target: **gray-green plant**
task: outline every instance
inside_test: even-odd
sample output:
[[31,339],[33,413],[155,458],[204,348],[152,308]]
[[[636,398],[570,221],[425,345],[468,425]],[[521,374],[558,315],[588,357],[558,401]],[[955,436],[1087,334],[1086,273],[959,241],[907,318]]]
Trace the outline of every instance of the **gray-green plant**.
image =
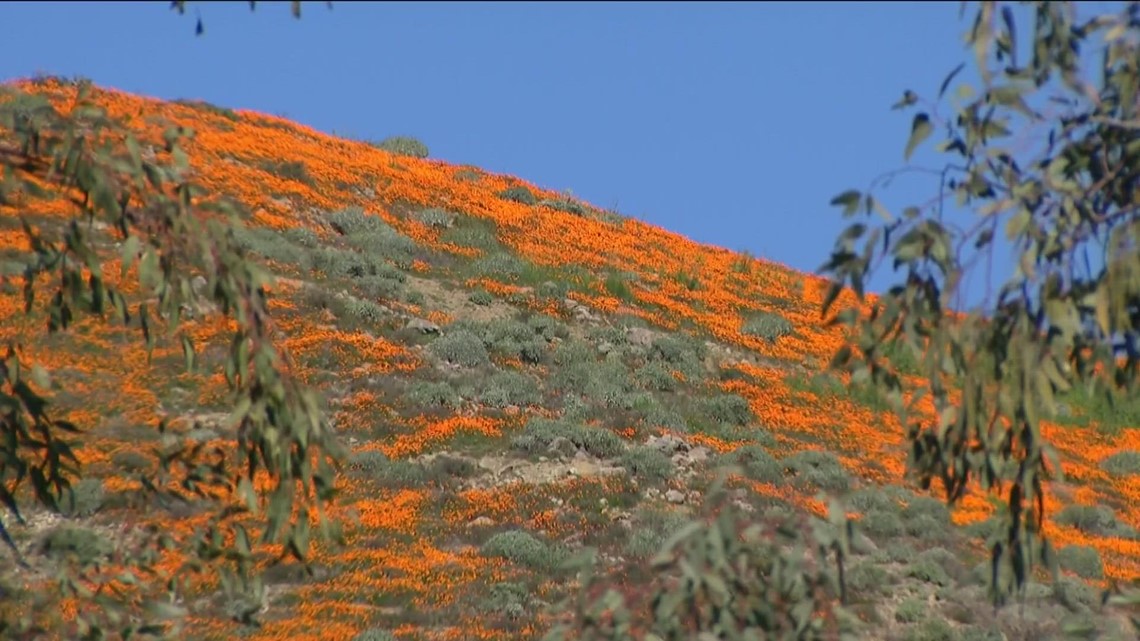
[[[941,134],[926,163],[935,197],[922,203],[891,209],[877,192],[899,172],[887,173],[864,189],[848,189],[832,199],[845,217],[866,216],[843,230],[822,270],[834,280],[824,297],[822,314],[851,331],[854,341],[838,350],[831,364],[879,387],[900,417],[910,455],[907,468],[925,490],[938,478],[950,504],[959,501],[971,487],[1003,497],[1001,536],[991,539],[990,597],[999,605],[1023,589],[1036,567],[1058,568],[1043,527],[1045,483],[1062,476],[1057,452],[1041,432],[1041,421],[1054,414],[1059,396],[1083,387],[1113,403],[1136,397],[1140,352],[1135,347],[1140,317],[1132,312],[1140,292],[1140,214],[1131,188],[1140,178],[1137,42],[1136,4],[1079,17],[1075,2],[1034,2],[1019,12],[1010,2],[975,3],[965,39],[974,59],[949,71],[933,94],[907,89],[894,108],[914,111],[902,158],[907,161],[936,134]],[[882,355],[900,343],[919,358],[919,387],[904,394],[901,373]],[[985,269],[986,297],[968,308],[961,300],[967,281],[979,269]],[[896,272],[876,301],[867,306],[866,286],[881,263]],[[1000,244],[1013,252],[1005,281],[985,261]],[[933,420],[920,419],[903,400],[916,398],[919,391],[934,404]],[[863,307],[834,308],[843,287],[850,286]],[[975,220],[961,220],[951,207],[973,210]],[[1101,48],[1096,56],[1084,56],[1089,47]]]

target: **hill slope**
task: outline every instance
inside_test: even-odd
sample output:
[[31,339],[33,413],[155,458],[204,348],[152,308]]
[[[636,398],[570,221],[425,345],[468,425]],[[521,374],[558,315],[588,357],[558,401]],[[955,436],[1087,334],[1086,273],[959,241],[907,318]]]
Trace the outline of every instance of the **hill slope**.
[[[154,145],[171,125],[196,131],[187,148],[196,182],[236,200],[248,214],[238,239],[278,275],[272,305],[290,353],[308,381],[324,390],[336,427],[353,449],[336,515],[345,518],[345,547],[318,550],[315,578],[283,570],[271,576],[270,598],[250,639],[348,639],[370,627],[389,629],[400,639],[535,638],[546,631],[542,607],[568,593],[572,576],[554,562],[586,545],[598,548],[617,585],[634,587],[648,576],[647,561],[668,534],[698,509],[718,463],[741,462],[748,477],[734,480],[733,501],[747,512],[766,513],[790,507],[824,515],[820,493],[845,497],[869,538],[848,577],[866,638],[991,638],[982,632],[998,626],[1011,638],[1058,638],[1061,618],[1075,616],[1124,634],[1112,617],[1091,617],[1093,591],[1079,580],[1140,579],[1140,405],[1110,414],[1089,398],[1067,398],[1068,418],[1042,429],[1061,451],[1070,483],[1049,497],[1050,529],[1071,579],[1061,591],[1044,586],[1030,595],[1028,616],[985,609],[975,567],[993,504],[973,496],[951,514],[937,501],[904,488],[902,436],[897,420],[873,394],[822,371],[844,337],[818,321],[825,281],[772,263],[709,246],[503,175],[390,153],[365,143],[337,138],[267,115],[95,90],[109,118]],[[190,320],[206,366],[197,374],[182,374],[179,346],[160,344],[151,363],[133,334],[86,320],[66,335],[41,338],[42,314],[24,315],[18,275],[29,250],[17,214],[50,231],[71,219],[70,203],[49,197],[0,208],[0,265],[7,280],[0,293],[0,341],[36,339],[29,352],[69,387],[55,399],[70,419],[96,436],[81,453],[89,472],[102,479],[80,524],[105,534],[135,513],[131,469],[152,464],[147,449],[163,416],[207,442],[224,443],[224,387],[211,347],[229,326],[206,313]],[[214,583],[197,585],[190,638],[229,638],[242,627],[229,619]],[[76,90],[68,83],[50,80],[20,85],[64,111]],[[28,553],[62,518],[43,515],[31,525],[10,528]],[[170,528],[193,525],[196,515],[152,515]]]

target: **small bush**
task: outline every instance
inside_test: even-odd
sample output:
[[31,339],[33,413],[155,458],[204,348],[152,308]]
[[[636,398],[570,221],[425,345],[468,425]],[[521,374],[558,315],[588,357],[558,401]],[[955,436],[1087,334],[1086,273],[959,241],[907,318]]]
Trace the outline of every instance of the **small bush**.
[[361,207],[349,207],[329,214],[327,219],[331,226],[339,233],[346,236],[394,231],[389,224],[378,215],[366,213]]
[[348,459],[347,465],[350,469],[357,470],[370,474],[375,473],[390,463],[390,459],[382,452],[377,450],[368,450],[370,451],[353,452]]
[[494,300],[494,295],[483,289],[477,289],[470,294],[468,298],[469,301],[476,305],[483,306],[490,305]]
[[643,559],[649,558],[657,554],[668,537],[689,522],[688,518],[678,512],[653,510],[644,512],[637,518],[637,522],[625,546],[625,551],[630,555],[636,558]]
[[535,379],[519,372],[505,371],[494,374],[487,382],[486,387],[479,397],[480,402],[495,408],[504,408],[510,406],[536,405],[542,400],[538,385]]
[[637,370],[635,375],[639,385],[646,390],[668,392],[676,391],[680,384],[673,374],[673,370],[663,362],[655,361],[647,364]]
[[313,249],[319,246],[320,239],[315,232],[308,228],[304,227],[297,227],[285,230],[282,235],[286,240],[295,245],[309,249]]
[[560,437],[567,439],[577,447],[598,458],[613,458],[621,454],[626,448],[624,441],[619,436],[608,430],[560,421],[538,418],[529,420],[521,434],[512,440],[511,447],[533,454],[545,454],[554,440]]
[[504,558],[510,561],[535,569],[551,569],[559,564],[564,556],[559,548],[553,548],[531,534],[520,530],[511,530],[494,535],[484,543],[481,549],[482,554],[486,556]]
[[783,460],[786,469],[791,471],[797,482],[803,483],[823,490],[841,492],[849,489],[850,477],[847,471],[836,457],[829,452],[811,450],[798,453]]
[[854,594],[872,594],[882,591],[888,584],[889,576],[886,570],[880,566],[870,561],[866,561],[851,565],[845,577],[848,589]]
[[455,222],[456,215],[450,212],[437,208],[431,208],[416,212],[413,217],[418,221],[428,227],[438,229],[447,229],[452,227]]
[[473,269],[477,275],[487,277],[496,277],[515,281],[523,272],[526,266],[523,260],[512,254],[504,252],[489,254],[476,260],[473,264]]
[[908,630],[905,639],[908,641],[958,641],[958,636],[954,628],[943,619],[936,617],[932,617],[924,620],[917,626]]
[[455,364],[466,367],[475,367],[490,364],[490,359],[482,340],[472,332],[465,330],[446,333],[435,340],[429,345],[429,350],[438,357]]
[[428,157],[429,153],[428,147],[424,143],[413,137],[401,136],[393,136],[384,139],[378,142],[372,142],[373,146],[399,156],[404,156],[422,159]]
[[535,205],[538,201],[537,197],[525,186],[517,185],[508,188],[496,194],[502,199],[521,203],[527,205]]
[[766,449],[759,445],[747,445],[720,456],[721,464],[737,465],[741,467],[749,478],[756,481],[766,483],[778,483],[784,479],[784,469],[783,464],[772,456]]
[[373,325],[379,324],[385,317],[385,311],[378,304],[372,301],[351,297],[344,302],[344,310],[350,317],[357,321]]
[[103,505],[105,498],[105,490],[101,479],[85,478],[72,485],[70,492],[64,492],[60,504],[61,510],[64,515],[70,517],[87,517],[96,513]]
[[794,326],[787,319],[777,314],[765,313],[753,317],[744,324],[741,330],[743,334],[762,338],[770,342],[774,342],[783,337],[794,334]]
[[300,161],[265,161],[259,164],[261,169],[276,176],[287,180],[291,180],[307,184],[312,184],[312,179],[308,172],[304,163]]
[[41,541],[41,550],[45,555],[55,558],[68,558],[77,562],[81,565],[88,565],[108,556],[113,552],[113,546],[110,540],[95,530],[89,528],[67,525],[49,531]]
[[628,449],[620,458],[620,465],[628,470],[632,475],[645,478],[651,481],[664,481],[672,476],[675,466],[669,457],[656,448],[648,446],[639,446]]
[[895,620],[901,623],[914,623],[925,619],[927,608],[925,602],[914,598],[908,598],[900,603],[896,608],[895,613]]
[[864,514],[858,522],[858,527],[874,539],[889,539],[901,535],[904,530],[904,523],[898,514],[879,510],[873,510]]
[[706,414],[715,421],[731,425],[742,426],[748,425],[755,417],[747,400],[738,394],[721,394],[703,401],[702,406]]
[[417,382],[412,383],[407,397],[415,404],[424,407],[436,407],[450,409],[456,409],[462,400],[459,394],[450,384],[443,382]]
[[463,221],[441,234],[440,241],[446,243],[462,247],[482,250],[486,252],[494,251],[500,248],[498,237],[492,224],[483,222],[473,222]]
[[1068,545],[1058,550],[1057,555],[1058,562],[1063,569],[1074,572],[1078,576],[1085,579],[1099,580],[1104,578],[1104,567],[1099,552],[1093,547],[1081,545]]
[[294,243],[287,234],[271,229],[259,227],[238,227],[234,232],[234,237],[238,246],[247,251],[261,256],[281,265],[293,265],[303,270],[310,267],[310,259],[308,253],[299,249],[299,244]]
[[1113,510],[1106,506],[1069,505],[1062,509],[1055,517],[1056,523],[1074,527],[1088,534],[1103,536],[1117,536],[1123,538],[1135,538],[1137,533],[1133,528],[1118,521]]
[[934,559],[929,557],[920,556],[919,558],[914,560],[906,569],[905,573],[908,577],[917,579],[924,582],[934,584],[940,586],[948,586],[952,584],[952,579],[945,569]]
[[141,453],[130,450],[122,450],[115,453],[111,456],[111,463],[120,471],[128,473],[136,472],[151,468],[151,459],[147,456]]
[[1116,453],[1101,462],[1101,468],[1110,474],[1117,477],[1124,477],[1140,475],[1140,451],[1132,450],[1127,450]]

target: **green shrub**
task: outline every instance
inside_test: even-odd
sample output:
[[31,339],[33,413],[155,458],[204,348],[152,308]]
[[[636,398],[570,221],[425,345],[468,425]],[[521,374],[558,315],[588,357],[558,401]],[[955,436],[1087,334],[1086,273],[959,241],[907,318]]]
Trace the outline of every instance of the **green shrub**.
[[144,454],[131,450],[121,450],[111,455],[111,463],[120,471],[130,473],[148,469],[151,467],[151,459]]
[[794,334],[794,326],[781,315],[770,313],[764,313],[753,317],[744,324],[741,330],[743,334],[762,338],[770,342],[774,342],[780,338]]
[[260,227],[247,227],[241,226],[234,229],[234,238],[238,246],[245,250],[266,258],[276,263],[295,266],[302,270],[308,269],[311,264],[309,253],[301,250],[299,244],[293,242],[288,235],[277,230]]
[[867,513],[873,511],[879,511],[897,514],[901,513],[901,506],[898,499],[909,500],[910,493],[905,490],[896,486],[886,486],[884,487],[867,487],[852,492],[846,499],[848,507],[861,513]]
[[375,147],[389,152],[398,156],[404,156],[422,159],[428,157],[429,153],[428,147],[422,142],[415,138],[406,136],[391,136],[380,141],[371,143]]
[[916,626],[908,630],[906,636],[906,641],[958,641],[959,638],[955,629],[943,619],[935,617],[931,617],[924,620]]
[[527,205],[534,205],[538,202],[537,198],[531,190],[524,186],[520,185],[516,185],[508,188],[496,194],[502,199],[521,203]]
[[907,577],[914,578],[927,583],[931,583],[940,586],[948,586],[954,583],[950,575],[935,556],[924,553],[909,564],[905,571]]
[[707,416],[716,421],[730,425],[743,426],[748,425],[755,417],[747,400],[738,394],[720,394],[702,401],[702,406]]
[[457,409],[461,402],[461,398],[458,392],[449,384],[445,382],[427,382],[415,381],[411,385],[408,395],[409,400],[416,405],[424,407],[437,407],[449,409]]
[[491,304],[494,300],[494,296],[489,292],[484,289],[477,289],[469,295],[468,300],[474,304],[481,306],[486,306]]
[[551,341],[556,338],[563,339],[567,338],[569,334],[567,327],[557,319],[545,314],[535,314],[527,319],[526,324],[534,333],[540,336],[547,341]]
[[598,364],[591,368],[589,376],[582,390],[584,396],[603,407],[620,409],[628,411],[633,409],[635,398],[633,394],[637,389],[630,372],[622,364],[609,361]]
[[1140,451],[1130,450],[1125,450],[1114,454],[1101,462],[1101,468],[1110,474],[1117,477],[1123,477],[1140,475]]
[[790,471],[797,482],[823,490],[841,492],[848,490],[850,483],[850,475],[837,458],[829,452],[810,450],[793,455],[783,460],[785,469]]
[[673,376],[671,367],[660,361],[653,361],[638,369],[635,374],[636,379],[642,388],[652,391],[673,392],[678,388],[681,383]]
[[344,310],[352,319],[362,322],[374,325],[379,324],[385,317],[385,311],[376,303],[370,300],[365,300],[353,297],[349,297],[344,303]]
[[606,291],[611,295],[620,300],[627,302],[632,302],[633,298],[633,294],[627,282],[626,277],[621,274],[615,273],[608,273],[603,284]]
[[309,249],[314,249],[320,245],[320,239],[315,232],[306,227],[298,227],[285,230],[282,234],[287,241],[295,245]]
[[533,454],[545,454],[554,440],[560,437],[565,438],[577,447],[598,458],[614,458],[623,452],[626,447],[621,437],[606,429],[541,418],[534,418],[528,421],[521,434],[513,439],[511,444],[513,448]]
[[347,466],[349,469],[358,470],[369,474],[373,474],[379,471],[390,463],[390,459],[382,452],[377,450],[367,450],[369,451],[354,452],[348,457]]
[[552,209],[580,216],[586,216],[587,210],[584,205],[569,197],[564,197],[555,199],[545,199],[537,203],[540,206],[548,207]]
[[918,599],[912,598],[904,599],[896,608],[895,613],[895,620],[901,623],[914,623],[922,620],[926,617],[927,607],[926,603]]
[[460,330],[447,333],[434,340],[429,346],[429,350],[438,357],[455,364],[466,367],[475,367],[490,364],[490,359],[482,340],[472,332],[465,330]]
[[525,584],[517,582],[500,582],[491,586],[488,599],[479,605],[484,610],[504,615],[512,619],[520,618],[526,614],[526,605],[531,602],[531,591]]
[[391,231],[391,226],[378,215],[366,213],[361,207],[349,207],[329,214],[326,221],[339,233],[344,236]]
[[885,569],[870,561],[863,561],[850,566],[846,574],[847,588],[854,594],[861,595],[879,593],[888,585],[889,575]]
[[64,525],[53,529],[46,534],[40,543],[40,549],[43,554],[53,558],[68,558],[84,566],[93,563],[110,555],[114,549],[110,540],[97,531],[89,528],[68,525]]
[[1088,534],[1103,536],[1115,536],[1123,538],[1136,538],[1137,532],[1129,526],[1118,521],[1113,510],[1106,506],[1068,505],[1055,515],[1055,522],[1061,525],[1072,526]]
[[515,255],[503,252],[489,254],[474,261],[473,268],[477,275],[485,277],[496,277],[508,280],[517,280],[526,267],[524,261]]
[[413,216],[417,221],[430,228],[443,229],[451,228],[455,224],[456,214],[437,208],[430,208],[415,212]]
[[595,351],[587,344],[574,338],[563,342],[556,347],[551,358],[555,364],[563,368],[575,365],[584,364],[593,364],[596,360]]
[[638,446],[629,449],[624,452],[619,460],[619,464],[635,476],[642,477],[654,482],[666,480],[672,476],[675,468],[671,458],[656,448],[648,446]]
[[858,527],[872,538],[885,540],[901,535],[904,530],[904,525],[900,516],[894,513],[878,510],[874,510],[864,514],[858,522]]
[[478,249],[488,252],[500,249],[500,244],[492,222],[459,220],[456,225],[441,234],[440,241],[446,243],[468,248]]
[[264,161],[258,164],[262,170],[281,178],[291,180],[312,185],[312,177],[310,176],[304,163],[300,161]]
[[85,478],[73,484],[69,492],[64,492],[60,502],[61,511],[65,516],[74,517],[87,517],[96,513],[103,505],[105,498],[105,491],[102,480],[94,478]]
[[780,483],[784,478],[784,465],[776,459],[763,447],[759,445],[746,445],[724,454],[718,460],[724,465],[737,465],[743,468],[745,474],[752,480],[765,483]]
[[520,530],[511,530],[494,535],[485,542],[481,549],[482,554],[489,557],[499,557],[535,569],[543,569],[548,570],[557,566],[565,558],[562,550],[558,548],[553,548],[530,533]]
[[936,522],[948,525],[951,521],[950,511],[946,503],[938,499],[927,496],[914,496],[908,500],[902,511],[902,516],[907,519],[912,519],[927,516],[931,518]]
[[681,513],[670,511],[646,510],[640,514],[625,546],[625,551],[634,558],[643,559],[650,558],[658,553],[669,536],[689,522],[688,518]]
[[510,406],[519,406],[536,405],[542,400],[537,381],[533,378],[519,372],[512,371],[496,372],[487,382],[485,388],[479,396],[479,401],[492,407],[503,408]]
[[1093,547],[1081,545],[1070,545],[1060,548],[1057,552],[1058,562],[1063,569],[1074,572],[1080,578],[1098,580],[1104,578],[1104,566],[1099,552]]

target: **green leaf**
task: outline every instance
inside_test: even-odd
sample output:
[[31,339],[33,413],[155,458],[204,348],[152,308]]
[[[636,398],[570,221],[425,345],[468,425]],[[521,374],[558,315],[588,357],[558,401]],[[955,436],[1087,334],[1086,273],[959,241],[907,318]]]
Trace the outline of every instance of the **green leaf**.
[[138,256],[140,243],[139,236],[131,235],[124,242],[121,251],[121,276],[125,278],[131,267]]
[[911,132],[904,153],[904,160],[908,161],[916,148],[930,136],[933,132],[933,126],[928,115],[925,112],[917,113],[913,120]]
[[917,94],[910,90],[906,90],[900,100],[891,107],[892,110],[899,110],[916,104],[918,100]]
[[829,202],[833,206],[843,206],[843,216],[849,216],[857,213],[862,196],[861,192],[854,190],[847,190],[836,196]]
[[947,75],[941,84],[938,94],[939,100],[943,97],[951,82],[965,67],[965,63],[961,63]]

